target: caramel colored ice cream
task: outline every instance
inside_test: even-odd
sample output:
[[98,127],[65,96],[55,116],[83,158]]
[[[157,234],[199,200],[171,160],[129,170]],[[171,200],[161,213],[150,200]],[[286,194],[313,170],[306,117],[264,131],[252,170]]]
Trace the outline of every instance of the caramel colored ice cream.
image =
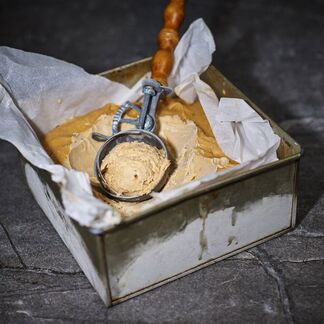
[[113,194],[128,196],[140,196],[150,193],[158,184],[163,177],[167,169],[170,165],[170,161],[166,158],[163,150],[160,150],[153,146],[142,142],[127,142],[116,145],[103,160],[101,166],[101,172],[102,172],[109,189]]
[[[190,105],[177,98],[169,98],[160,102],[157,111],[157,134],[167,146],[175,167],[168,180],[163,190],[170,189],[202,177],[218,170],[233,166],[235,163],[227,158],[218,145],[202,108],[198,101]],[[44,136],[43,145],[54,161],[67,167],[88,173],[93,184],[97,186],[98,182],[94,174],[93,167],[96,154],[102,144],[92,139],[91,134],[95,131],[111,136],[112,118],[118,107],[112,103],[101,108],[84,115],[69,120],[55,128]],[[96,190],[94,185],[94,195],[116,208],[122,215],[126,217],[137,212],[145,202],[137,203],[114,201],[104,196]],[[117,179],[117,166],[107,178]],[[120,182],[114,190],[120,190],[119,185],[125,190],[125,183]],[[137,192],[139,187],[134,183],[132,188],[126,188]],[[130,125],[123,125],[122,130],[133,127]],[[127,117],[135,117],[132,111]],[[145,167],[141,170],[145,175]],[[130,169],[130,173],[134,175]]]

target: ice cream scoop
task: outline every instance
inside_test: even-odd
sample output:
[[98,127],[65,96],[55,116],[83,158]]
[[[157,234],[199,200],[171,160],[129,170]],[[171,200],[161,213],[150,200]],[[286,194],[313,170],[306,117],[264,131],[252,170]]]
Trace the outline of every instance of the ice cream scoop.
[[[143,96],[142,105],[138,106],[128,101],[121,105],[113,118],[112,129],[112,136],[109,137],[99,133],[93,133],[92,136],[96,141],[105,141],[98,153],[95,160],[95,175],[97,176],[103,192],[109,197],[116,200],[129,201],[142,201],[151,198],[150,192],[142,195],[127,195],[114,193],[105,179],[102,167],[102,163],[106,156],[119,144],[127,142],[143,142],[156,148],[163,151],[164,157],[169,160],[170,158],[167,148],[161,139],[154,133],[156,126],[155,114],[158,102],[160,98],[172,92],[172,89],[167,86],[167,79],[171,71],[173,64],[173,52],[179,40],[178,30],[184,17],[184,0],[170,0],[164,12],[164,25],[159,34],[158,39],[158,49],[152,59],[152,74],[151,79],[147,79],[143,81]],[[171,168],[167,167],[160,179],[156,184],[151,191],[160,191],[166,182]],[[130,110],[135,110],[138,114],[138,118],[124,118],[124,115]],[[125,123],[134,125],[134,129],[120,132],[120,126]],[[121,167],[120,171],[121,177],[123,174],[123,170]]]

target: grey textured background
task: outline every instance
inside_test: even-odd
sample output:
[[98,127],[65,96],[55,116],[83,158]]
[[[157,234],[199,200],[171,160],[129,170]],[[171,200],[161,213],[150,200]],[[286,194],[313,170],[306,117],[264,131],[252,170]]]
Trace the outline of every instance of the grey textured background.
[[[324,228],[323,210],[324,202],[324,79],[324,1],[284,1],[190,0],[187,5],[187,14],[183,30],[196,18],[203,17],[209,26],[217,42],[217,51],[213,63],[235,84],[271,116],[304,147],[306,154],[301,163],[299,189],[298,226],[293,232],[147,293],[107,310],[54,230],[28,191],[19,163],[16,149],[8,143],[0,141],[0,322],[11,323],[151,322],[246,323],[324,323]],[[111,0],[84,1],[42,0],[0,0],[0,43],[4,45],[54,56],[84,67],[87,71],[95,73],[151,55],[155,48],[155,37],[161,25],[161,13],[166,1],[141,0],[133,1]]]

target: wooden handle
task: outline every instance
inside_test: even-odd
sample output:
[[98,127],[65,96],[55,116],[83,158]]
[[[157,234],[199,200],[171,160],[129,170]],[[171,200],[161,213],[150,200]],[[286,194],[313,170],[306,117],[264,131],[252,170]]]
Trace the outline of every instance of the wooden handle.
[[153,57],[152,62],[152,79],[155,79],[163,85],[167,85],[167,79],[172,69],[173,63],[173,52],[179,40],[179,35],[178,31],[181,24],[184,18],[184,4],[185,0],[170,0],[164,12],[164,25],[160,32],[158,36],[158,49]]

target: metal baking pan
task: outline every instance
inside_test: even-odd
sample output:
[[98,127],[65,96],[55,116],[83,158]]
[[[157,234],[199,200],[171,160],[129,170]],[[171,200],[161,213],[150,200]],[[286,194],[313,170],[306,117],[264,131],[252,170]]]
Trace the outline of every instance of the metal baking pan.
[[[295,226],[296,214],[296,183],[301,149],[299,145],[261,110],[233,85],[215,68],[211,66],[202,76],[202,80],[209,84],[219,97],[232,97],[245,99],[263,118],[268,120],[281,141],[278,153],[279,160],[249,171],[243,171],[224,179],[219,179],[205,183],[196,189],[172,198],[154,210],[149,210],[125,221],[104,232],[95,232],[90,228],[83,227],[65,214],[58,186],[52,182],[48,173],[35,167],[24,160],[24,169],[28,184],[36,200],[55,228],[106,305],[110,306],[176,279],[287,232]],[[102,73],[104,77],[132,86],[146,72],[150,70],[150,59],[145,59],[140,61]]]

